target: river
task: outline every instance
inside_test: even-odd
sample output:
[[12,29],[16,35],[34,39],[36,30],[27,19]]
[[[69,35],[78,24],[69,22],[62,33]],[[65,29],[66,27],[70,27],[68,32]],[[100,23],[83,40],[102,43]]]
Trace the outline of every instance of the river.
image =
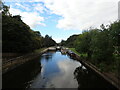
[[6,88],[27,88],[25,89],[34,88],[77,88],[104,88],[107,90],[111,89],[115,89],[114,87],[97,74],[88,68],[87,68],[79,62],[78,61],[71,58],[67,55],[62,53],[58,51],[56,52],[49,52],[45,53],[39,57],[34,60],[32,60],[11,71],[10,71],[3,75],[3,89]]

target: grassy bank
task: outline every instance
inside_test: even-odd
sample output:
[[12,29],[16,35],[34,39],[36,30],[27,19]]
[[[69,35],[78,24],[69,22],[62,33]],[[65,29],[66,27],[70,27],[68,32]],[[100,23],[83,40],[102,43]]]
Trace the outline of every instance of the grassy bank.
[[69,49],[78,55],[85,58],[87,57],[87,54],[77,52],[75,49],[76,48],[69,48]]
[[47,48],[42,48],[34,50],[34,53],[39,53],[45,49]]
[[[100,71],[105,73],[111,77],[113,78],[114,77],[118,78],[120,74],[119,71],[120,66],[119,68],[120,62],[120,56],[115,56],[115,60],[113,62],[109,63],[104,62],[98,63],[97,64],[92,60],[88,61],[97,67]],[[84,59],[85,58],[87,57],[87,54],[82,54],[76,51],[75,48],[69,48],[69,49],[81,57],[83,57],[83,61]]]

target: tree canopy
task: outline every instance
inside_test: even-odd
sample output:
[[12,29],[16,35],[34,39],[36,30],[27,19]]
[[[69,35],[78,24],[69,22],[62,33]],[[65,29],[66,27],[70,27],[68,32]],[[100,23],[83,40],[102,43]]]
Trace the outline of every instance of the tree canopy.
[[62,40],[60,45],[64,46],[73,47],[74,47],[74,42],[77,38],[79,35],[73,35],[69,37],[66,41],[64,40]]
[[[103,65],[108,65],[109,69],[109,70],[113,70],[113,69],[117,71],[119,67],[120,63],[120,21],[114,21],[116,22],[109,24],[111,25],[107,25],[107,27],[102,24],[100,29],[93,29],[87,30],[82,32],[82,34],[78,34],[80,35],[75,38],[77,39],[74,39],[73,35],[66,40],[67,41],[63,41],[60,43],[67,47],[74,48],[75,48],[75,50],[81,54],[81,57],[83,57],[83,54],[87,56],[87,57],[83,58],[93,63],[94,64],[103,68]],[[72,45],[70,44],[71,42],[72,44]]]
[[3,4],[2,5],[2,30],[3,28],[2,33],[2,46],[3,44],[2,51],[5,52],[9,52],[22,53],[31,52],[35,50],[36,49],[38,49],[44,47],[48,47],[53,45],[53,47],[56,43],[52,38],[48,36],[49,37],[42,37],[40,32],[39,31],[35,31],[31,30],[31,29],[28,25],[23,22],[20,15],[18,15],[12,16],[9,12],[9,8],[11,8]]

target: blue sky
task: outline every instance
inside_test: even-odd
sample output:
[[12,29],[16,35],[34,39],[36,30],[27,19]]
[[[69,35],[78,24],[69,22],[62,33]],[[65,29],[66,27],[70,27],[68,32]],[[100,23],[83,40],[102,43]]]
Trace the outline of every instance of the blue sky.
[[6,1],[5,4],[9,6],[10,6],[10,13],[13,15],[20,15],[22,16],[22,20],[31,27],[31,29],[35,30],[36,31],[40,31],[41,35],[44,36],[47,34],[53,38],[56,42],[60,42],[62,39],[65,40],[70,36],[74,34],[78,34],[82,33],[82,31],[91,28],[89,27],[100,28],[98,27],[102,24],[108,24],[116,20],[117,20],[118,10],[117,11],[117,6],[118,0],[106,0],[106,2],[103,1],[105,0],[95,0],[97,1],[91,0],[83,0],[85,1],[77,0],[31,0],[31,2],[22,0],[21,1],[17,0],[17,1],[10,2],[12,1]]

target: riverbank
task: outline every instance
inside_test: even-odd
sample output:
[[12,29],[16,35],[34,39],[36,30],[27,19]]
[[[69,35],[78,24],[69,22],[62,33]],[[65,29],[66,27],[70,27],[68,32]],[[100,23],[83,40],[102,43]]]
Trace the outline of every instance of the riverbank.
[[[81,54],[77,52],[74,48],[68,48],[77,55],[76,59],[83,63],[84,64],[86,64],[84,65],[90,68],[100,75],[101,76],[106,80],[116,87],[120,89],[120,82],[119,84],[120,80],[117,76],[116,78],[116,75],[112,72],[105,72],[101,71],[101,69],[94,65],[89,61],[88,62],[85,58],[88,56],[85,54]],[[81,58],[81,56],[82,56],[82,57]],[[84,59],[85,59],[85,60],[84,61]]]
[[2,74],[3,74],[11,70],[12,70],[17,67],[31,60],[33,60],[38,57],[42,54],[48,51],[48,48],[44,48],[37,50],[32,53],[30,53],[20,56],[7,60],[2,61]]
[[7,60],[3,59],[2,64],[2,72],[3,74],[21,65],[31,60],[33,60],[38,57],[44,53],[48,51],[56,51],[57,47],[54,46],[54,47],[43,48],[35,50],[34,52],[23,55],[19,54],[22,55],[14,58],[12,58]]

